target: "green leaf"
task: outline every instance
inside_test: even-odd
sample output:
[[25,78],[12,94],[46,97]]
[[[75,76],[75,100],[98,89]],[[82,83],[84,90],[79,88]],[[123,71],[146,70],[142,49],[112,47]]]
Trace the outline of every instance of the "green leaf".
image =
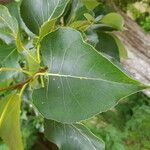
[[85,16],[84,15],[84,14],[88,14],[92,16],[94,16],[94,13],[90,10],[86,8],[86,7],[82,2],[78,1],[74,1],[72,4],[71,11],[68,15],[69,15],[69,22],[68,20],[69,23],[67,24],[75,23],[73,22],[80,21],[87,21]]
[[91,14],[87,13],[84,14],[84,15],[86,19],[90,22],[94,22],[95,20],[95,19]]
[[98,52],[91,46],[84,41],[79,32],[70,28],[61,28],[51,33],[44,37],[41,43],[41,51],[43,62],[48,68],[48,83],[47,87],[35,90],[34,89],[33,96],[33,102],[34,104],[42,114],[45,118],[69,123],[72,122],[76,122],[81,120],[86,119],[96,114],[107,110],[111,108],[117,104],[119,100],[146,87],[142,85],[137,81],[133,80],[124,73],[111,62],[100,53]]
[[70,23],[70,27],[77,29],[81,31],[85,31],[91,24],[91,22],[84,20],[82,21],[76,21],[71,24]]
[[81,0],[82,2],[88,9],[92,10],[99,5],[99,4],[100,3],[95,0]]
[[103,141],[99,139],[90,132],[86,127],[81,124],[64,124],[53,121],[47,120],[45,122],[45,135],[50,141],[54,143],[58,146],[59,150],[104,150],[104,145]]
[[120,57],[125,59],[129,57],[128,56],[127,50],[122,42],[115,34],[111,33],[111,35],[115,40],[119,49],[119,53]]
[[2,44],[0,46],[0,87],[4,84],[2,83],[6,83],[6,80],[8,80],[12,78],[17,72],[12,70],[8,71],[6,70],[8,69],[4,70],[1,68],[17,68],[15,69],[19,68],[18,69],[20,68],[18,61],[19,61],[18,58],[19,58],[17,50],[15,46],[14,45],[10,45]]
[[122,30],[120,31],[124,30],[124,22],[123,18],[120,14],[114,13],[110,13],[106,15],[102,18],[101,22],[107,25],[109,25],[114,28],[118,30]]
[[57,18],[61,16],[65,9],[67,5],[70,0],[34,0],[23,0],[23,1],[21,5],[21,15],[23,19],[23,20],[29,29],[34,33],[38,35],[40,32],[40,36],[42,36],[42,37],[53,29],[53,27]]
[[12,41],[16,39],[18,35],[17,36],[18,32],[18,24],[16,19],[10,15],[9,11],[8,11],[7,7],[6,7],[2,5],[0,5],[0,39],[1,39],[8,44],[12,43]]
[[22,52],[23,51],[22,46],[21,40],[20,37],[18,23],[15,17],[12,17],[9,12],[8,8],[2,5],[0,5],[0,39],[1,39],[6,43],[8,44],[15,43],[17,48],[18,52]]
[[7,97],[7,98],[3,100],[0,100],[0,136],[9,147],[12,150],[23,150],[22,139],[21,140],[20,123],[20,102],[21,104],[20,96],[17,94],[12,94],[8,96]]
[[115,40],[111,35],[111,34],[103,32],[97,32],[98,39],[98,43],[96,45],[96,49],[101,52],[105,53],[110,56],[114,58],[119,61],[120,59],[119,53],[119,49],[117,44]]

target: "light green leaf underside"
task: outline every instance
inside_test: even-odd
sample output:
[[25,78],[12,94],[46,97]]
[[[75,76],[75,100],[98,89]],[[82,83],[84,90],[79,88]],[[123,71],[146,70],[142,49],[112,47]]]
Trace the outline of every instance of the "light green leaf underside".
[[97,6],[101,3],[97,2],[97,0],[80,0],[88,9],[92,10]]
[[23,150],[23,148],[21,136],[20,127],[20,103],[21,101],[19,96],[20,95],[14,94],[7,96],[7,98],[3,100],[0,100],[0,136],[9,147],[10,150]]
[[126,59],[128,58],[128,54],[127,49],[126,49],[124,44],[123,43],[116,35],[112,33],[111,35],[112,35],[116,42],[119,49],[119,54],[121,58]]
[[23,0],[21,7],[21,15],[24,21],[27,26],[33,33],[38,34],[41,32],[40,34],[42,34],[39,36],[44,36],[49,31],[52,29],[55,22],[55,18],[56,20],[63,13],[66,6],[70,0]]
[[96,51],[93,47],[84,42],[79,32],[74,30],[70,28],[61,28],[56,31],[51,33],[44,37],[41,43],[41,51],[44,64],[49,68],[48,85],[44,88],[33,91],[33,103],[43,115],[45,118],[69,123],[79,121],[90,117],[96,114],[107,110],[116,105],[119,100],[144,88],[140,83],[132,79],[125,74],[120,70],[101,54]]
[[0,5],[0,39],[1,39],[8,44],[9,44],[13,41],[16,40],[18,32],[18,24],[16,19],[10,15],[9,11],[8,11],[7,7],[3,6],[4,5]]
[[124,22],[123,18],[120,14],[114,13],[110,13],[106,15],[102,18],[101,22],[114,28],[118,30],[121,30],[121,32],[124,28]]
[[[9,45],[3,44],[1,45],[0,46],[0,69],[3,68],[21,68],[19,67],[18,58],[18,53],[15,46],[13,45]],[[8,80],[14,76],[17,72],[15,71],[5,71],[1,70],[3,71],[0,70],[0,88],[2,84],[3,85],[5,85],[1,83],[7,82],[5,81]]]
[[59,148],[59,150],[104,150],[104,143],[99,139],[92,134],[86,127],[81,124],[64,124],[53,121],[47,120],[45,122],[45,134],[48,139],[52,142],[56,144]]

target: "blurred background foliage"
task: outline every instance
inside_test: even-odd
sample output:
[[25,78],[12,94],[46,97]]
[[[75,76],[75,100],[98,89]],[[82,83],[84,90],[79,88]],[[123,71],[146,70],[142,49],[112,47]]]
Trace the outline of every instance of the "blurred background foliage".
[[149,150],[150,148],[150,103],[149,98],[142,93],[138,93],[125,99],[125,100],[121,102],[114,108],[113,109],[103,113],[89,120],[84,122],[86,126],[88,126],[94,134],[98,135],[97,136],[102,138],[105,142],[106,146],[106,150]]
[[145,31],[149,32],[150,30],[150,0],[114,0],[114,1],[116,5],[116,6],[120,7],[121,10],[127,13],[128,17],[129,16],[139,24]]

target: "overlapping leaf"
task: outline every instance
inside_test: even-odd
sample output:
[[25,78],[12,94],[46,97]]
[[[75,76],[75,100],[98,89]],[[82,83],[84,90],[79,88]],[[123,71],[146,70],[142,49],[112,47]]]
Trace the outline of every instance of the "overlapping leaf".
[[110,13],[106,15],[102,18],[101,22],[114,28],[114,29],[121,30],[121,32],[124,28],[124,22],[123,18],[120,14],[114,13]]
[[[8,71],[7,72],[7,68],[17,68],[15,69],[19,68],[18,57],[19,59],[18,53],[15,46],[14,45],[10,45],[2,44],[0,46],[0,88],[5,81],[6,84],[6,80],[8,80],[12,78],[17,72],[12,70]],[[4,70],[2,69],[5,68]]]
[[15,94],[10,94],[12,95],[7,96],[7,98],[3,100],[0,100],[0,136],[9,147],[10,150],[23,150],[23,148],[21,136],[20,127],[20,118],[19,120],[20,112],[20,103],[21,101],[19,95]]
[[81,124],[64,124],[53,121],[46,120],[45,123],[45,134],[46,136],[50,141],[55,143],[59,148],[59,150],[68,150],[66,149],[73,150],[104,150],[104,143],[99,139],[92,134],[86,127]]
[[27,26],[33,33],[38,34],[39,34],[40,31],[40,36],[44,36],[46,34],[50,31],[51,31],[54,25],[56,19],[61,16],[64,11],[65,8],[69,1],[69,0],[33,0],[23,0],[21,7],[21,15],[24,21]]
[[8,10],[5,6],[1,5],[0,6],[0,39],[1,39],[7,43],[8,44],[9,44],[13,41],[16,40],[18,35],[17,36],[18,32],[18,24],[16,19],[10,15],[9,11]]
[[80,33],[72,29],[68,28],[61,28],[54,32],[49,34],[42,40],[41,45],[41,50],[43,62],[49,69],[48,83],[47,87],[33,91],[33,101],[35,105],[45,118],[55,120],[62,122],[74,122],[86,119],[96,114],[107,110],[116,105],[119,100],[146,87],[138,82],[132,79],[125,74],[120,70],[101,54],[92,47],[83,41]]
[[[98,32],[95,32],[96,37],[97,35],[98,40],[95,45],[97,46],[95,46],[97,50],[106,54],[114,58],[119,61],[121,57],[122,58],[127,58],[127,51],[123,44],[118,37],[114,34],[110,32],[102,32],[96,31]],[[93,40],[91,39],[90,38],[92,37],[90,34],[89,39],[89,40]]]

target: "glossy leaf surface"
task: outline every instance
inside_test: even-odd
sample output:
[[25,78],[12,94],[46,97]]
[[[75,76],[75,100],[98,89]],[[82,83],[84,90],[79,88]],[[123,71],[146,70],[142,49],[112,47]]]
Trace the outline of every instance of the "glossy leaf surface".
[[41,51],[43,59],[44,64],[49,68],[48,83],[47,87],[33,91],[33,101],[35,105],[45,118],[59,121],[64,122],[74,122],[86,119],[96,114],[107,110],[116,105],[119,100],[144,88],[140,83],[132,79],[125,74],[120,70],[101,54],[88,44],[84,42],[79,32],[69,28],[61,28],[54,32],[49,34],[42,40],[41,45]]
[[53,121],[46,120],[45,123],[45,134],[48,139],[56,144],[59,148],[59,150],[96,150],[104,150],[104,143],[90,132],[86,127],[81,124],[64,124]]
[[22,4],[21,5],[21,15],[24,21],[27,26],[33,33],[38,34],[40,33],[38,32],[42,32],[41,34],[45,35],[46,33],[52,29],[55,22],[55,18],[56,19],[63,13],[65,8],[69,1],[70,0],[23,0]]

